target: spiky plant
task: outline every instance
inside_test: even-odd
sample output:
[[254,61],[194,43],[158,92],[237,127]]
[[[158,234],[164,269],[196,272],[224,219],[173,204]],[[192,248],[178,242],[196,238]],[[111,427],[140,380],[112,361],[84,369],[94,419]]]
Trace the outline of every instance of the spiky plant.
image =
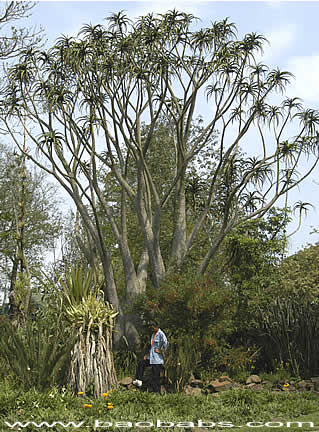
[[53,385],[60,384],[60,381],[68,367],[70,359],[71,351],[74,346],[76,340],[73,334],[65,328],[62,323],[62,317],[58,316],[55,327],[48,326],[45,320],[41,319],[33,321],[28,321],[25,326],[18,329],[12,325],[9,320],[2,320],[0,326],[1,330],[0,345],[1,357],[3,357],[7,363],[15,378],[27,389],[34,387],[39,390],[43,390]]
[[296,376],[302,375],[306,377],[317,375],[319,371],[317,359],[319,354],[319,343],[318,339],[319,325],[319,307],[317,302],[304,299],[289,298],[278,298],[272,303],[260,310],[259,323],[259,335],[264,347],[265,356],[272,359],[288,365],[292,373]]
[[86,393],[91,393],[97,397],[111,389],[117,387],[117,379],[114,365],[112,349],[112,338],[113,320],[117,314],[110,303],[104,301],[103,293],[100,289],[104,280],[99,280],[98,273],[95,269],[85,270],[81,267],[77,268],[73,268],[65,275],[65,279],[61,281],[65,316],[68,321],[77,330],[77,340],[73,349],[68,381],[71,388],[75,393],[82,391]]
[[199,360],[199,351],[194,336],[187,334],[181,334],[179,335],[171,335],[169,338],[169,343],[167,351],[165,353],[165,368],[168,381],[175,391],[182,392],[190,377],[194,367]]

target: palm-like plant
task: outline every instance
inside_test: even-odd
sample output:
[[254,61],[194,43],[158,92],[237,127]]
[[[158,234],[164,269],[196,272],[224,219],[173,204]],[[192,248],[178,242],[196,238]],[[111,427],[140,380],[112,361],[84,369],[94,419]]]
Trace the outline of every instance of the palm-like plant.
[[109,303],[104,301],[104,296],[101,290],[104,280],[99,279],[96,269],[85,270],[81,267],[75,267],[70,269],[60,281],[64,312],[66,320],[77,330],[77,340],[72,351],[71,365],[69,375],[69,383],[72,390],[76,393],[79,391],[88,392],[92,392],[95,396],[99,396],[117,385],[117,380],[113,362],[112,343],[112,338],[113,320],[117,314]]

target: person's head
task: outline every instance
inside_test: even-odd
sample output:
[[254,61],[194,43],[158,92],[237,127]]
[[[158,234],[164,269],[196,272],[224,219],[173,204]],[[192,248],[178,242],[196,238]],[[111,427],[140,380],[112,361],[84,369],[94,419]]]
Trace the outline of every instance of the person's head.
[[156,320],[152,320],[150,323],[150,327],[151,327],[153,332],[155,332],[159,329],[159,325],[157,321]]

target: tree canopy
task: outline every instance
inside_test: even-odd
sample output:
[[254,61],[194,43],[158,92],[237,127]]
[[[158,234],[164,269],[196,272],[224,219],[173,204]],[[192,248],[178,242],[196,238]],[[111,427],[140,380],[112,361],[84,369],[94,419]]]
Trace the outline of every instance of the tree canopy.
[[[284,98],[284,92],[293,74],[256,62],[256,55],[261,51],[266,38],[253,32],[238,39],[235,25],[227,19],[211,23],[210,27],[198,29],[195,16],[174,10],[156,16],[149,14],[132,21],[122,12],[108,16],[105,25],[84,25],[76,38],[61,36],[52,48],[45,51],[29,49],[22,54],[18,63],[9,70],[5,99],[1,103],[1,125],[23,151],[19,133],[24,132],[28,139],[28,149],[24,151],[35,163],[58,180],[74,201],[87,231],[95,244],[104,272],[106,297],[116,308],[120,308],[112,260],[115,245],[120,253],[128,300],[144,290],[148,278],[157,289],[167,274],[182,270],[196,247],[196,271],[200,276],[208,271],[226,235],[244,222],[264,215],[284,196],[312,172],[318,161],[318,111],[304,108],[298,98]],[[166,129],[164,149],[173,166],[160,174],[153,166],[160,165],[164,155],[161,149],[163,138],[159,138],[159,124],[164,121]],[[133,213],[142,240],[140,250],[133,253],[128,228]],[[163,223],[168,208],[172,209],[169,243],[161,240],[168,235]],[[107,224],[113,235],[111,243],[103,235],[102,224]],[[273,106],[274,94],[282,95],[282,102]],[[193,202],[193,212],[186,203]]]

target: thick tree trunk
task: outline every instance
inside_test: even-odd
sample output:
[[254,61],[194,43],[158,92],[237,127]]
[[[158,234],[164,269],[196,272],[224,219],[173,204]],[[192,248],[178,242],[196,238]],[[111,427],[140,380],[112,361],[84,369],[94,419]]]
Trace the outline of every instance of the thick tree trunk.
[[181,176],[176,185],[176,197],[174,213],[174,230],[171,251],[171,264],[174,268],[175,264],[179,270],[180,266],[181,267],[183,259],[185,255],[186,249],[186,208],[185,185],[185,169]]
[[151,195],[149,190],[147,190],[144,177],[144,173],[141,166],[139,166],[140,170],[138,174],[138,191],[135,205],[137,214],[140,224],[144,240],[145,249],[147,250],[150,264],[152,281],[155,288],[159,288],[161,280],[162,280],[165,274],[165,267],[160,248],[160,208],[155,209],[154,215],[152,215],[151,207]]
[[159,242],[155,240],[152,226],[150,221],[146,219],[145,224],[142,228],[144,239],[148,253],[151,269],[152,278],[153,284],[155,288],[159,288],[162,280],[165,274],[165,268],[161,253]]
[[143,252],[142,252],[138,266],[137,273],[138,285],[137,290],[138,288],[138,294],[141,294],[145,292],[146,288],[146,284],[148,276],[148,272],[149,258],[148,252],[146,248],[144,248]]

